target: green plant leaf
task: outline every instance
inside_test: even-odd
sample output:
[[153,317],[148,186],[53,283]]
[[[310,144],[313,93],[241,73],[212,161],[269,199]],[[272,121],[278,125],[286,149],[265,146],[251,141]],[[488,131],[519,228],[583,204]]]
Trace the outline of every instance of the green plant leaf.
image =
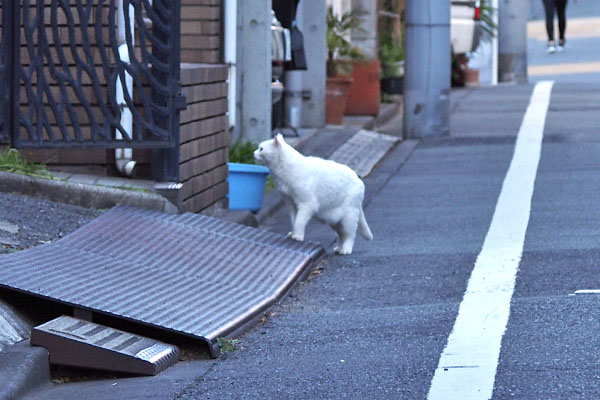
[[256,143],[248,142],[243,142],[238,140],[231,144],[229,152],[229,161],[235,163],[255,164],[254,158],[253,154],[257,147]]
[[0,170],[7,172],[20,174],[49,179],[53,179],[53,177],[44,164],[31,163],[23,158],[17,149],[9,148],[4,150],[0,151]]
[[242,342],[238,339],[232,339],[220,337],[218,338],[217,339],[217,343],[222,354],[223,353],[229,353],[238,349],[237,346]]

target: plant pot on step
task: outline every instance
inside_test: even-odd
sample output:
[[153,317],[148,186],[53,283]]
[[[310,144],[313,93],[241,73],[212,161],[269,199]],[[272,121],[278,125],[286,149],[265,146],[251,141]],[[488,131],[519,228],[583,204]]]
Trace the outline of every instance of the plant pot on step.
[[229,192],[228,196],[229,202],[229,209],[236,210],[242,210],[257,211],[261,208],[266,182],[266,178],[270,171],[267,167],[259,165],[235,163],[228,163],[229,171],[229,175],[227,180],[229,184]]
[[347,96],[348,90],[352,82],[352,78],[348,76],[338,76],[336,77],[328,77],[326,81],[326,123],[339,125],[342,124],[344,113],[346,108]]
[[470,87],[475,87],[479,86],[480,82],[479,81],[479,70],[477,69],[473,69],[467,68],[465,71],[465,86]]
[[354,63],[352,75],[353,81],[348,92],[348,98],[345,113],[347,115],[378,115],[380,108],[381,91],[380,88],[381,64],[379,60],[362,60]]
[[381,78],[381,91],[386,94],[391,95],[403,94],[404,84],[404,76],[395,76],[393,77]]

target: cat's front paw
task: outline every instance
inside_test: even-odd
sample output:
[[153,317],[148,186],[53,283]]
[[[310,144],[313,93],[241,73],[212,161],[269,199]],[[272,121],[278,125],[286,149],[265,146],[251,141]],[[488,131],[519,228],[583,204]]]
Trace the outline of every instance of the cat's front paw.
[[337,247],[337,245],[334,249],[334,252],[340,255],[349,255],[352,253],[352,249],[350,247],[350,249],[342,247]]
[[294,240],[299,241],[303,241],[304,239],[304,235],[296,234],[295,235],[292,231],[291,233],[290,231],[291,235],[287,236]]

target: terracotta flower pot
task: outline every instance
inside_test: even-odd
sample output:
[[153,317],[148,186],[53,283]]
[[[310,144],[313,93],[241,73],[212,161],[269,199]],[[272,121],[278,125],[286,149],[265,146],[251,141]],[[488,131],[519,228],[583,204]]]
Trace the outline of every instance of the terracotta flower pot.
[[375,115],[379,114],[381,93],[380,88],[381,65],[379,60],[368,60],[364,61],[355,62],[352,75],[353,81],[349,90],[345,113],[347,115]]
[[465,71],[465,86],[470,87],[474,87],[479,86],[479,70],[477,69],[473,69],[467,68]]
[[328,77],[326,83],[326,124],[335,124],[339,125],[342,124],[344,114],[346,106],[347,96],[349,87],[352,82],[352,78],[343,76],[344,77]]

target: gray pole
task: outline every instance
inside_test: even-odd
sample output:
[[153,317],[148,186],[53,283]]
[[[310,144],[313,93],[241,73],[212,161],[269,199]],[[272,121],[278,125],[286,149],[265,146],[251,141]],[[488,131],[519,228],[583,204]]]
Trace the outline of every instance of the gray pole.
[[272,71],[271,56],[271,0],[246,0],[238,2],[237,65],[237,93],[236,137],[240,137],[244,141],[249,141],[257,143],[270,138],[271,134],[271,75]]
[[298,6],[297,15],[298,25],[304,36],[304,46],[308,67],[307,71],[299,71],[302,94],[301,126],[309,128],[325,126],[325,92],[326,72],[325,68],[326,58],[326,5],[324,0],[317,1],[301,0]]
[[498,20],[498,78],[499,82],[508,82],[527,83],[527,21],[529,2],[521,0],[500,0]]
[[374,60],[379,58],[378,51],[377,33],[378,11],[378,6],[377,1],[369,0],[352,0],[352,10],[359,10],[365,13],[361,18],[361,27],[363,31],[357,30],[353,30],[351,36],[352,45],[358,47],[365,56],[367,60]]
[[405,14],[406,22],[405,53],[404,126],[404,137],[410,138],[430,136],[441,136],[449,134],[449,99],[451,79],[450,16],[450,1],[426,0],[407,0]]

